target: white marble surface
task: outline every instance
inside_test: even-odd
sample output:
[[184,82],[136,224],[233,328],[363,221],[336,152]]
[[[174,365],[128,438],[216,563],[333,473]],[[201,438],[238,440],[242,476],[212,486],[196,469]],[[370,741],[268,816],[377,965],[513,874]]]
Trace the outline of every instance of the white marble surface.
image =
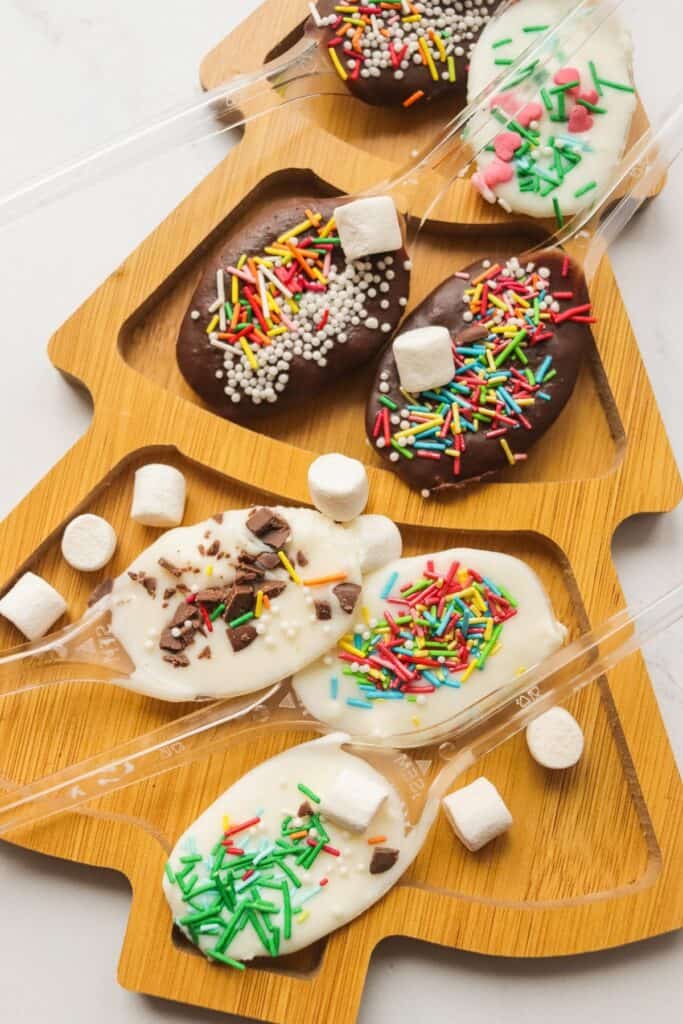
[[[0,13],[3,60],[0,64],[0,107],[3,131],[0,189],[111,136],[198,91],[196,68],[202,55],[259,1],[194,0],[193,4],[126,0],[4,0]],[[217,140],[150,163],[0,232],[3,373],[0,377],[0,515],[4,515],[85,429],[90,413],[88,402],[62,379],[46,358],[45,343],[54,329],[201,178],[225,150],[224,140]],[[396,939],[384,943],[373,960],[360,1015],[363,1022],[451,1019],[454,1013],[473,1024],[523,1019],[529,1024],[583,1020],[592,1024],[619,1016],[622,1023],[677,1020],[683,938],[680,934],[605,953],[555,961],[523,962],[484,958]],[[0,1019],[61,1024],[168,1021],[217,1023],[226,1017],[130,994],[116,986],[116,965],[127,918],[129,891],[123,878],[0,846],[4,911],[0,924]],[[681,238],[683,234],[683,168],[675,169],[667,191],[639,217],[614,247],[614,263],[680,461],[683,446],[683,419],[679,385],[683,375],[679,322]],[[646,517],[623,525],[614,544],[625,589],[632,600],[654,595],[679,575],[683,561],[683,517],[680,511],[667,517]],[[682,635],[680,630],[652,644],[647,653],[660,701],[680,762],[683,757]],[[674,89],[675,78],[662,58],[662,43],[639,55],[639,77],[655,107]],[[675,20],[668,34],[673,48],[683,29],[683,10],[672,0],[659,0]],[[651,6],[640,2],[636,17],[651,31]]]

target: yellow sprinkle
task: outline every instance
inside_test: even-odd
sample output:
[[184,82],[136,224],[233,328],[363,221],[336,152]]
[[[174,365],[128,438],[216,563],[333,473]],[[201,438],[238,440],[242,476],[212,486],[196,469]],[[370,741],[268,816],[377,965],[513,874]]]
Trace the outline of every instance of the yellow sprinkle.
[[473,660],[465,670],[460,678],[460,682],[463,683],[467,681],[476,667],[476,661]]
[[340,641],[339,646],[348,653],[362,658],[366,656],[357,648],[351,643],[344,641]]
[[494,656],[502,649],[502,645],[499,643],[497,643],[490,653],[490,656]]
[[298,924],[304,923],[310,916],[308,910],[303,910],[295,919]]
[[421,49],[433,80],[438,82],[439,76],[430,50],[424,36],[419,39],[419,45]]
[[233,275],[231,279],[231,300],[233,305],[236,304],[239,298],[239,279]]
[[484,632],[485,640],[490,640],[492,634],[493,626],[493,620],[489,618],[486,622],[485,630]]
[[278,553],[280,560],[292,579],[297,585],[301,585],[301,579],[284,551],[280,550]]
[[421,722],[420,718],[416,717],[418,716],[413,716],[411,719],[412,723],[416,728],[420,726]]
[[502,310],[506,312],[510,312],[509,307],[501,300],[497,296],[493,295],[489,295],[489,302]]
[[443,62],[446,62],[447,56],[446,50],[442,40],[440,36],[431,29],[430,30],[430,37],[432,41],[436,46],[439,52],[440,57]]
[[428,430],[435,426],[443,425],[443,417],[438,416],[423,422],[414,427],[403,430],[396,433],[395,436],[397,439],[417,434],[425,430]]
[[242,254],[239,259],[237,265],[237,269],[240,270],[243,268],[247,260],[247,254]]
[[525,666],[520,666],[516,671],[516,676],[520,676],[524,674],[527,670]]
[[270,329],[268,333],[269,337],[273,337],[281,335],[287,332],[287,328],[283,326],[280,326],[275,328]]
[[487,348],[486,351],[486,356],[490,369],[493,371],[497,370],[494,358],[491,349]]
[[320,224],[322,220],[322,215],[313,211],[306,209],[305,211],[306,215],[310,222],[312,226],[317,228]]
[[448,58],[448,65],[449,81],[453,84],[456,80],[456,68],[454,58],[451,54]]
[[333,64],[340,78],[345,82],[348,78],[348,73],[341,63],[335,49],[331,46],[328,51]]
[[278,237],[277,241],[282,244],[294,237],[304,232],[312,226],[311,221],[308,219],[297,225],[282,235]]
[[416,404],[416,397],[405,389],[400,387],[401,394],[412,404]]
[[209,324],[206,329],[206,333],[208,334],[212,333],[215,328],[219,322],[219,316],[215,315],[211,320]]
[[324,238],[329,236],[336,227],[336,222],[333,216],[327,223],[324,227],[319,233],[317,237]]
[[259,618],[261,616],[263,604],[263,591],[259,590],[257,593],[255,605],[255,618]]
[[209,565],[205,567],[205,573],[208,577],[212,576],[213,572],[213,565]]
[[361,610],[362,616],[364,621],[366,625],[370,625],[370,618],[369,611],[367,606],[363,606]]
[[415,14],[401,18],[403,23],[409,23],[416,22],[421,20],[421,14]]
[[502,448],[506,456],[508,463],[513,466],[516,464],[514,456],[512,452],[506,439],[501,437],[499,440]]
[[230,823],[230,819],[228,815],[223,815],[222,819],[222,823],[223,831],[226,831],[229,827]]
[[259,368],[259,363],[244,337],[240,339],[240,344],[244,353],[245,357],[252,368],[256,370]]

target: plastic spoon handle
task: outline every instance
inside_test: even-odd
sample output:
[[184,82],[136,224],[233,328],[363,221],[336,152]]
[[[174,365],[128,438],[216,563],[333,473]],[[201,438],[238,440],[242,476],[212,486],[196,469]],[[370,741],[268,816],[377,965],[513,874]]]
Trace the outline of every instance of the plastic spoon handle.
[[[245,700],[220,702],[60,772],[7,793],[0,803],[0,834],[75,808],[106,792],[110,793],[161,774],[219,750],[236,738],[235,728],[227,729],[227,738],[219,727],[242,719],[240,732],[259,732],[283,721],[282,715],[268,715],[268,708],[281,708],[282,697],[290,691],[287,683],[274,687],[264,695]],[[443,792],[462,769],[525,726],[533,718],[595,679],[652,637],[679,619],[683,613],[683,583],[636,614],[626,609],[607,620],[601,627],[584,635],[491,697],[487,708],[478,708],[476,716],[466,714],[464,726],[444,723],[439,740],[453,744],[453,759],[434,783]],[[329,730],[294,706],[287,715],[288,726]],[[394,737],[382,745],[401,747],[401,737]],[[420,738],[413,734],[411,746]]]

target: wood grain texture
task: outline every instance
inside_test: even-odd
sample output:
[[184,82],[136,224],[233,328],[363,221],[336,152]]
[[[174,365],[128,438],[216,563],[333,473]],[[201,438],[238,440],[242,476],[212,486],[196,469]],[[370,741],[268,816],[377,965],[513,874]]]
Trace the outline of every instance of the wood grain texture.
[[[187,522],[271,496],[286,503],[307,503],[306,472],[314,453],[339,447],[368,461],[371,484],[370,511],[388,513],[402,525],[408,554],[466,543],[505,551],[525,559],[539,573],[559,616],[574,634],[624,605],[609,549],[614,530],[629,515],[670,509],[681,497],[681,482],[608,260],[603,260],[590,292],[598,317],[594,351],[573,400],[523,470],[442,501],[425,502],[378,465],[362,436],[365,375],[305,414],[274,418],[264,436],[222,421],[203,408],[178,376],[173,353],[179,318],[205,259],[246,213],[273,193],[285,199],[304,183],[315,192],[353,192],[390,175],[393,165],[346,142],[342,125],[333,124],[335,139],[312,129],[302,108],[249,125],[241,143],[60,329],[50,343],[50,357],[62,371],[83,382],[95,399],[92,428],[0,526],[0,578],[8,583],[29,565],[62,590],[75,617],[100,576],[80,577],[59,556],[59,533],[72,514],[87,509],[108,517],[122,538],[111,569],[118,572],[158,533],[129,521],[133,471],[149,459],[172,461],[188,476]],[[387,935],[401,934],[482,953],[545,957],[603,948],[658,934],[682,925],[683,791],[642,658],[636,655],[579,696],[571,707],[586,730],[587,754],[575,771],[551,778],[528,758],[521,736],[485,759],[463,781],[483,772],[497,784],[517,818],[510,836],[474,856],[465,853],[441,819],[411,870],[383,902],[309,952],[240,973],[221,970],[172,940],[170,916],[159,885],[167,851],[184,828],[241,773],[303,737],[272,735],[99,800],[88,810],[17,833],[16,843],[75,861],[118,869],[130,879],[134,897],[118,977],[133,990],[271,1021],[355,1020],[372,950]],[[186,710],[95,683],[80,682],[0,701],[0,772],[7,784],[25,782],[173,719]],[[448,193],[443,224],[423,232],[416,254],[411,306],[447,273],[489,249],[514,252],[530,240],[480,204],[461,183]],[[268,3],[220,49],[221,69],[234,69],[249,37],[251,62],[284,35],[304,5]],[[3,625],[0,640],[4,646],[20,639]]]

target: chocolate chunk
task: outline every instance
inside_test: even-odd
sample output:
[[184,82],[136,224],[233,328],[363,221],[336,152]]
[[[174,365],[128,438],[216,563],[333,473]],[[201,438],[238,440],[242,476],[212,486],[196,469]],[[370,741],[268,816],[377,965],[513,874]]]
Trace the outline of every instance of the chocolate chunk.
[[300,549],[296,554],[296,563],[301,567],[305,567],[309,564],[308,559]]
[[165,589],[163,595],[163,600],[167,602],[173,597],[176,592],[176,588],[171,587]]
[[236,575],[235,580],[237,584],[255,584],[263,578],[263,573],[256,568],[250,567],[239,566]]
[[173,665],[174,668],[182,667],[186,667],[190,665],[189,658],[183,653],[175,653],[171,654],[163,655],[163,660]]
[[247,585],[239,585],[235,584],[230,592],[226,602],[226,607],[224,615],[227,621],[231,621],[253,610],[255,599],[253,589]]
[[287,521],[270,509],[262,507],[254,510],[247,519],[247,527],[253,533],[271,547],[280,548],[286,543],[290,536],[291,531]]
[[201,556],[203,556],[206,554],[206,550],[204,545],[199,543],[198,547],[198,551]]
[[213,604],[217,605],[225,602],[229,592],[228,589],[220,587],[211,587],[197,592],[196,600],[205,604]]
[[140,581],[147,592],[152,598],[155,598],[157,589],[157,578],[150,576],[146,576]]
[[[195,605],[183,601],[176,609],[171,619],[162,632],[159,643],[160,649],[178,653],[194,642],[196,631],[203,634],[201,613]],[[173,636],[173,629],[180,629],[180,636]],[[190,626],[184,625],[189,621]]]
[[246,648],[256,639],[257,635],[256,629],[249,623],[247,623],[235,628],[227,628],[228,637],[234,652],[239,652]]
[[207,556],[211,557],[215,557],[219,553],[220,549],[220,541],[216,538],[207,549],[206,552]]
[[361,591],[361,587],[357,584],[344,582],[336,585],[332,590],[340,605],[343,611],[348,614],[352,614]]
[[172,575],[178,578],[182,576],[183,570],[172,564],[168,559],[162,557],[158,559],[158,564],[164,569]]
[[485,327],[475,324],[458,332],[456,336],[457,345],[469,345],[482,340],[488,337],[488,331]]
[[219,524],[222,524],[224,519],[224,514],[222,513],[215,513],[211,518],[216,522]]
[[399,851],[393,848],[377,846],[374,850],[369,869],[371,874],[380,874],[385,872],[392,868],[397,861],[399,856]]
[[210,660],[212,656],[211,648],[207,644],[198,655],[198,659],[205,659]]
[[254,566],[264,572],[273,570],[281,567],[281,563],[277,554],[273,552],[263,552],[254,557]]
[[198,608],[194,603],[190,603],[183,601],[178,606],[171,620],[168,624],[168,628],[178,627],[182,627],[186,621],[198,624],[201,620],[201,614]]
[[320,600],[316,600],[314,603],[316,618],[319,620],[329,620],[332,615],[332,611],[330,603],[328,601]]
[[311,805],[308,801],[304,801],[299,807],[297,813],[298,817],[301,818],[312,815],[314,813]]
[[286,581],[271,580],[267,580],[262,583],[258,589],[261,589],[264,595],[270,599],[273,599],[277,597],[285,590],[287,585]]
[[105,596],[111,593],[113,588],[114,582],[113,578],[107,578],[98,584],[93,590],[88,599],[87,606],[91,607],[99,601]]

